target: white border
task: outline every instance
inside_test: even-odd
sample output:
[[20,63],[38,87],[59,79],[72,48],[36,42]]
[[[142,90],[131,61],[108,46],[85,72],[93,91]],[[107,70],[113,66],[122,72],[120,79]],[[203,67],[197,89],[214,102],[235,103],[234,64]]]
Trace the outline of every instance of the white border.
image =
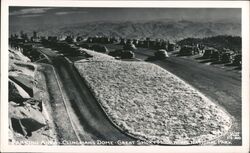
[[[124,152],[142,152],[146,153],[159,152],[189,152],[196,153],[207,152],[211,153],[216,152],[230,152],[234,153],[249,152],[249,76],[249,35],[249,1],[79,1],[39,0],[2,0],[1,5],[1,151],[4,152],[72,152],[87,152],[91,153],[98,152],[107,152],[111,153]],[[74,7],[156,7],[181,8],[185,7],[200,8],[242,8],[242,47],[243,59],[242,82],[242,109],[243,114],[242,121],[242,137],[243,145],[235,147],[231,146],[187,146],[177,147],[173,146],[169,147],[163,146],[135,146],[137,147],[129,146],[69,146],[20,146],[8,145],[8,80],[8,41],[8,6],[29,6]]]

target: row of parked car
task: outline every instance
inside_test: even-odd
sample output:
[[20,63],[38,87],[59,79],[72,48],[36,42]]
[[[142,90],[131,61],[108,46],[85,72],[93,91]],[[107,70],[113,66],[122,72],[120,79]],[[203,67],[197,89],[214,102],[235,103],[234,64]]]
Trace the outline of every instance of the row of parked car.
[[164,49],[169,51],[173,51],[175,46],[174,44],[169,42],[169,41],[162,39],[155,39],[153,40],[148,37],[147,38],[139,39],[131,39],[112,37],[100,36],[96,36],[94,37],[88,37],[86,41],[87,43],[91,43],[108,44],[118,44],[126,46],[130,49],[136,48],[137,47],[155,49],[155,50]]
[[117,49],[113,51],[109,51],[105,45],[101,44],[95,44],[91,45],[87,43],[77,43],[76,45],[79,47],[92,50],[97,51],[95,52],[105,53],[111,56],[122,59],[131,59],[135,57],[135,55],[133,51],[134,50],[137,48],[129,48],[129,46],[124,46],[124,48],[122,49]]
[[[85,40],[81,37],[77,37],[75,42],[73,37],[72,36],[68,36],[63,40],[59,40],[57,36],[39,37],[39,41],[38,42],[34,42],[28,39],[19,38],[18,34],[17,36],[12,36],[10,39],[10,45],[14,48],[20,48],[18,47],[24,48],[23,51],[25,55],[29,56],[34,55],[35,57],[33,58],[36,58],[36,52],[33,51],[34,49],[31,44],[32,43],[39,43],[43,44],[43,46],[51,48],[59,51],[65,55],[70,56],[77,56],[81,54],[79,47],[80,47],[92,50],[99,52],[108,54],[117,58],[124,59],[131,59],[135,57],[135,55],[133,51],[137,49],[137,47],[148,48],[165,48],[169,45],[169,49],[173,49],[173,45],[170,45],[167,41],[161,40],[152,40],[149,38],[144,39],[146,40],[131,39],[127,39],[111,37],[89,37]],[[167,57],[167,53],[166,50],[162,49],[156,49],[155,56],[157,59],[161,59]],[[113,44],[111,43],[116,44],[123,45],[122,49],[118,49],[113,51],[109,51],[105,44]]]
[[[134,51],[137,50],[137,49],[133,43],[131,42],[126,42],[123,46],[123,48],[121,49],[117,49],[113,51],[108,51],[108,50],[105,45],[101,44],[95,44],[91,45],[86,43],[78,43],[77,46],[84,48],[93,50],[98,52],[105,53],[116,58],[123,59],[131,59],[135,58],[135,56]],[[164,59],[168,57],[169,57],[167,51],[164,49],[159,49],[155,51],[154,56],[155,57],[150,57],[156,60],[157,59]]]
[[198,54],[201,54],[203,59],[211,59],[212,61],[216,61],[222,63],[230,63],[237,66],[241,66],[242,64],[242,55],[239,53],[235,53],[235,52],[228,49],[222,49],[220,50],[210,47],[199,48],[199,46],[189,46],[185,45],[187,46],[182,46],[179,52],[179,55],[182,56],[190,56]]
[[208,49],[204,51],[203,58],[211,59],[215,61],[219,61],[223,63],[232,63],[234,65],[241,66],[242,62],[242,55],[240,54],[235,54],[235,52],[228,50],[224,50],[220,51],[215,49]]
[[[66,40],[62,41],[60,41],[54,37],[48,37],[48,39],[44,39],[41,43],[45,46],[59,51],[65,55],[70,56],[78,56],[82,54],[83,53],[79,50],[80,46],[82,48],[93,50],[97,52],[108,54],[117,58],[124,59],[129,59],[134,58],[135,55],[134,54],[132,50],[137,48],[130,48],[128,47],[129,45],[124,46],[124,48],[113,51],[110,52],[106,46],[102,43],[101,42],[107,42],[108,40],[105,38],[99,38],[101,39],[93,38],[89,39],[87,42],[83,41],[77,42],[70,42]],[[93,43],[95,44],[88,43],[88,41],[95,42],[100,42],[100,43],[99,44]]]

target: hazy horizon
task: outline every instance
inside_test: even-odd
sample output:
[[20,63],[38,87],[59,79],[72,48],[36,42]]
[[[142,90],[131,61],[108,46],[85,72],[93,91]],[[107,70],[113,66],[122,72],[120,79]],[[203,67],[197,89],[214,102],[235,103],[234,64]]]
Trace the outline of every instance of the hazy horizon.
[[56,25],[69,24],[89,22],[98,21],[133,21],[131,22],[139,21],[162,20],[166,19],[169,20],[182,20],[202,22],[224,21],[233,22],[241,22],[241,9],[237,8],[81,8],[51,7],[10,7],[9,10],[10,24],[11,26],[30,25],[30,26],[37,25]]

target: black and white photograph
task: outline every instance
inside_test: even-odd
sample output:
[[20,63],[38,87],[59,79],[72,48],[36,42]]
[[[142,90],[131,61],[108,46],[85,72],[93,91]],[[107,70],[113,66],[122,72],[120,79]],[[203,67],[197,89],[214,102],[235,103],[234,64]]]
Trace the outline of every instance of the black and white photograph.
[[243,73],[248,65],[244,64],[244,56],[249,55],[249,50],[244,50],[242,44],[244,35],[243,26],[243,10],[239,7],[163,7],[138,7],[134,6],[112,7],[103,6],[90,7],[82,5],[76,6],[65,6],[27,5],[8,5],[8,23],[7,50],[2,50],[1,58],[7,61],[5,65],[1,64],[1,68],[6,66],[8,73],[4,81],[8,83],[7,101],[0,101],[8,106],[6,112],[7,142],[9,146],[86,146],[90,147],[99,146],[131,146],[135,147],[144,146],[178,147],[197,146],[243,146],[243,138],[250,136],[243,133],[243,121],[244,115],[249,114],[244,109],[243,92],[248,90],[249,83],[244,90]]

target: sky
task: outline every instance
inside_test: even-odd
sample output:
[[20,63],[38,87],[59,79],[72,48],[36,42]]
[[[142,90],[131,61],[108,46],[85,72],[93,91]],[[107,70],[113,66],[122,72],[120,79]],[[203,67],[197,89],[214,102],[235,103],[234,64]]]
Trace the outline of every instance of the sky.
[[184,20],[201,22],[214,21],[218,22],[219,21],[225,22],[225,21],[241,23],[241,8],[86,8],[64,7],[9,7],[9,20],[10,30],[17,29],[23,29],[24,31],[29,29],[46,28],[58,26],[62,25],[82,23],[96,21],[110,21],[115,22],[120,21],[145,22],[155,20],[160,20],[158,21],[167,20]]
[[14,24],[22,24],[25,22],[32,23],[32,22],[36,23],[59,24],[95,21],[101,20],[114,21],[134,21],[143,20],[166,19],[170,19],[200,21],[226,20],[231,20],[240,21],[241,17],[241,9],[229,8],[167,8],[59,8],[49,8],[15,7],[10,7],[9,12],[10,18],[10,22]]

